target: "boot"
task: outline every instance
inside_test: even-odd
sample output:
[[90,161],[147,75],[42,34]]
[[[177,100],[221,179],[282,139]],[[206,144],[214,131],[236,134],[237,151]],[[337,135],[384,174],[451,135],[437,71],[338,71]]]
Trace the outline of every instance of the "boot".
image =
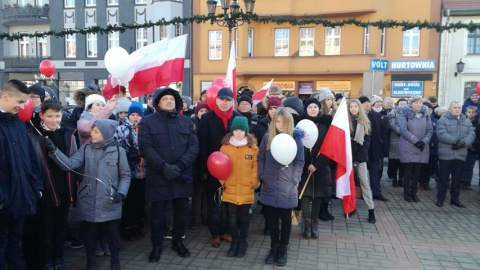
[[318,221],[316,220],[312,220],[311,223],[311,238],[314,239],[318,239],[319,235],[318,228]]
[[309,219],[304,219],[303,222],[303,236],[305,239],[309,239],[312,235],[311,234],[311,220]]
[[297,226],[299,225],[300,215],[300,211],[293,211],[292,214],[292,226]]
[[266,258],[265,261],[266,264],[272,264],[276,262],[277,260],[277,256],[279,248],[279,244],[272,244],[272,246],[269,252],[269,253]]
[[95,256],[89,257],[91,256],[87,257],[87,265],[86,269],[89,270],[95,270],[97,269],[96,262],[96,258]]
[[[329,212],[328,205],[327,203],[325,206],[325,213],[328,220],[333,220],[336,218]],[[325,204],[324,202],[323,204]]]
[[239,245],[239,239],[235,239],[235,237],[232,241],[232,242],[227,254],[228,257],[235,257],[237,254],[238,249]]
[[188,250],[184,245],[182,240],[181,239],[179,240],[173,240],[172,243],[172,249],[177,252],[178,256],[185,258],[190,256],[190,252]]
[[408,193],[404,193],[404,200],[408,202],[412,202],[413,201],[412,198],[411,194]]
[[376,223],[376,217],[375,219],[374,209],[370,209],[368,210],[369,214],[368,222],[371,223]]
[[412,201],[415,202],[420,202],[420,200],[417,196],[416,194],[411,194]]
[[118,257],[114,258],[112,256],[110,263],[110,270],[121,270],[120,261]]
[[398,185],[399,187],[403,187],[403,178],[400,178],[398,181]]
[[150,254],[149,255],[149,262],[153,263],[157,263],[160,259],[160,255],[162,251],[162,247],[160,246],[153,246],[153,247]]
[[327,211],[326,207],[327,208],[326,204],[322,203],[322,205],[320,207],[319,219],[323,221],[328,221],[330,220],[327,215],[326,212],[327,212],[326,209]]
[[277,256],[277,266],[285,266],[287,263],[287,251],[288,245],[280,245]]
[[236,255],[236,257],[241,258],[245,256],[246,255],[246,251],[248,244],[246,240],[247,239],[240,239]]
[[396,179],[392,179],[392,186],[394,187],[398,187],[398,180]]

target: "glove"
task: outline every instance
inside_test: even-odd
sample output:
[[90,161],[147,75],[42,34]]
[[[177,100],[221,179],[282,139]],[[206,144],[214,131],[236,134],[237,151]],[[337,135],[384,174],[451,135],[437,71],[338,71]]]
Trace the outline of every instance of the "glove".
[[461,140],[457,140],[457,142],[455,144],[459,146],[461,148],[465,147],[466,143]]
[[453,150],[458,150],[464,147],[465,146],[462,146],[458,144],[453,144],[451,148]]
[[120,193],[117,192],[113,194],[110,198],[110,203],[119,203],[123,201],[124,197],[124,195]]
[[167,180],[172,180],[176,178],[181,174],[181,169],[174,165],[171,165],[167,163],[164,168],[163,173],[163,174]]
[[44,148],[46,152],[47,150],[47,153],[50,153],[55,151],[56,149],[56,147],[53,142],[49,139],[45,138],[44,143]]
[[181,175],[177,178],[181,181],[182,181],[187,184],[192,184],[193,182],[193,177],[189,175],[186,173],[181,173]]
[[424,150],[425,144],[423,141],[419,141],[413,145],[415,145],[415,147],[416,147],[422,151]]

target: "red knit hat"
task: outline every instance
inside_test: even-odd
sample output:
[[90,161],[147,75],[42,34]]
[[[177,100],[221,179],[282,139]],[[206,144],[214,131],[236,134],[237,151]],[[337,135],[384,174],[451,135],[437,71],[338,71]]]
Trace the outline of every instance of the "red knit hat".
[[209,111],[211,110],[209,106],[208,106],[206,102],[201,101],[197,103],[195,108],[194,110],[194,114],[197,115],[200,110],[204,108],[208,110]]
[[277,97],[270,97],[267,102],[267,111],[272,107],[278,108],[279,107],[282,105],[281,99]]

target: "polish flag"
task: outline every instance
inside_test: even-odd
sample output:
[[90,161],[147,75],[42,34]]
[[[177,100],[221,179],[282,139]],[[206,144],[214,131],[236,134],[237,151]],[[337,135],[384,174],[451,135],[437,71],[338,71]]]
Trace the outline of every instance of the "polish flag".
[[131,97],[136,97],[148,94],[153,92],[159,87],[164,86],[168,86],[173,82],[181,82],[184,78],[184,64],[187,39],[187,34],[170,39],[165,39],[146,46],[130,54],[131,61],[134,72],[134,76],[129,82],[129,91]]
[[229,60],[227,69],[226,78],[225,76],[226,79],[229,83],[233,92],[233,96],[236,100],[237,95],[236,84],[236,57],[235,42],[232,42],[232,44],[230,50]]
[[343,99],[334,117],[331,125],[326,135],[320,151],[320,153],[331,159],[337,163],[336,180],[336,197],[343,199],[343,207],[345,214],[349,214],[356,209],[356,202],[352,154],[351,150],[350,131],[346,99]]
[[274,80],[273,77],[270,82],[269,82],[265,85],[258,91],[252,96],[252,100],[254,104],[254,105],[259,103],[265,96],[268,90],[268,89],[272,84]]

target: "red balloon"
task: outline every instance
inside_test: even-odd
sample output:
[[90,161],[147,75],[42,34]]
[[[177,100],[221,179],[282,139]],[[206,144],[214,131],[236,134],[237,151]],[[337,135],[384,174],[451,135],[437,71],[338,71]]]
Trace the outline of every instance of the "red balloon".
[[27,100],[24,105],[24,108],[19,110],[18,112],[18,116],[22,121],[26,122],[30,121],[33,114],[34,106],[33,102],[31,99],[31,97],[28,97]]
[[476,87],[477,94],[480,95],[480,82],[477,82]]
[[45,59],[40,63],[39,68],[40,72],[45,76],[49,78],[55,73],[55,66],[53,62],[47,59]]
[[211,175],[220,180],[226,180],[230,177],[233,168],[231,160],[229,159],[227,155],[222,152],[218,151],[216,151],[211,154],[210,155],[207,161],[207,167]]
[[220,88],[224,88],[225,87],[230,88],[230,84],[225,78],[219,77],[215,79],[212,83],[212,85],[216,85],[220,87]]
[[209,87],[206,92],[206,102],[209,107],[213,109],[214,107],[215,109],[216,103],[217,95],[221,87],[217,85],[213,85]]

